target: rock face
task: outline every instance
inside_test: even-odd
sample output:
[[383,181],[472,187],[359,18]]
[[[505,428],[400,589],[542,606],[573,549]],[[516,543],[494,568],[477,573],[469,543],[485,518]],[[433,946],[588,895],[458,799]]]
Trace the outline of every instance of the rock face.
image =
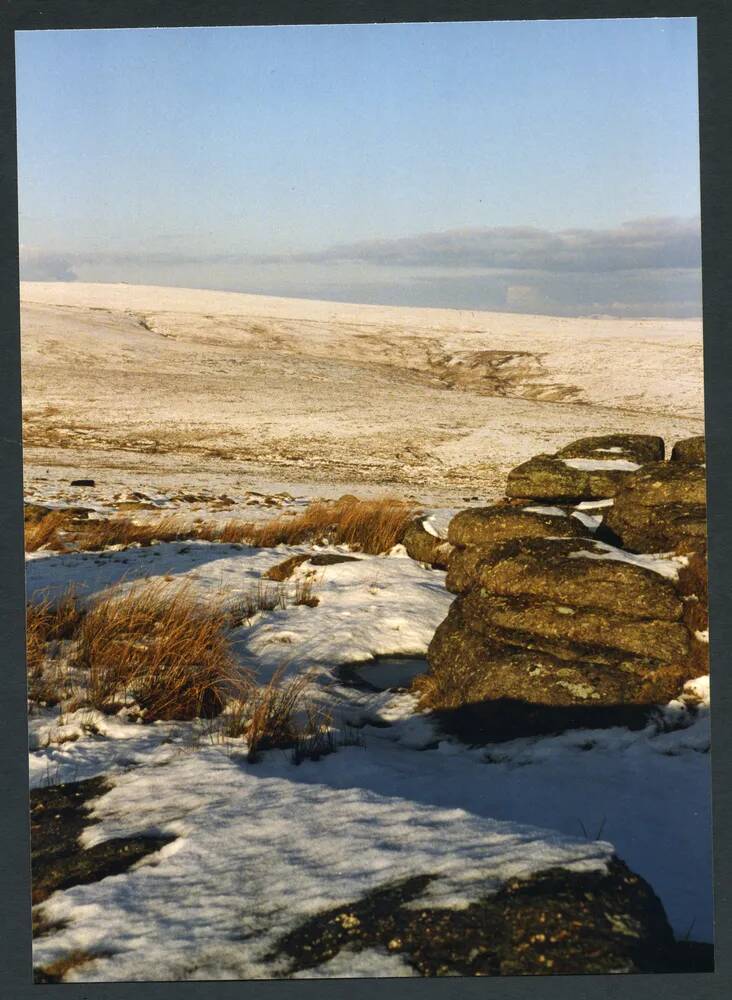
[[681,617],[682,603],[672,583],[659,574],[616,558],[618,550],[591,540],[531,539],[508,542],[492,550],[489,561],[479,564],[477,572],[479,584],[487,593],[552,599],[565,604],[581,607],[591,607],[636,617],[654,617],[674,620]]
[[452,519],[448,528],[448,540],[455,546],[479,545],[488,547],[509,540],[535,537],[542,538],[548,536],[575,537],[589,534],[586,529],[577,519],[528,511],[515,506],[499,504],[489,507],[468,509],[460,512]]
[[[428,649],[429,672],[414,681],[423,705],[435,711],[445,727],[475,741],[491,741],[585,725],[642,725],[654,707],[676,697],[686,681],[707,671],[704,468],[688,461],[663,462],[664,442],[656,437],[624,435],[574,441],[554,456],[541,456],[532,463],[546,469],[564,456],[619,455],[630,465],[640,458],[647,464],[610,475],[603,487],[614,492],[612,505],[595,508],[605,514],[604,532],[625,548],[593,538],[592,525],[556,507],[546,512],[528,510],[512,501],[458,513],[449,525],[448,537],[454,548],[448,564],[447,587],[458,595]],[[570,490],[535,488],[532,497],[565,503]],[[531,461],[518,468],[512,484],[523,493]],[[643,558],[635,553],[665,553],[663,557]]]
[[550,515],[533,512],[508,504],[498,504],[490,507],[468,509],[457,514],[450,523],[447,536],[453,547],[448,563],[447,589],[455,593],[465,592],[478,582],[477,568],[485,560],[491,558],[492,551],[505,542],[523,539],[538,539],[547,537],[566,538],[589,537],[590,531],[579,519],[564,515]]
[[280,940],[273,957],[285,963],[286,975],[315,968],[335,957],[342,950],[383,949],[401,956],[421,976],[457,975],[462,976],[556,975],[687,971],[660,901],[645,881],[631,872],[623,862],[614,857],[604,871],[580,873],[561,868],[550,868],[528,879],[510,879],[492,894],[459,910],[418,905],[418,899],[435,876],[419,876],[380,888],[359,899],[313,916]]
[[558,451],[556,455],[563,458],[610,459],[624,459],[640,464],[664,460],[665,446],[662,437],[648,435],[616,434],[582,438],[572,442]]
[[696,464],[704,464],[706,460],[705,449],[705,439],[703,435],[677,441],[673,447],[671,455],[671,460],[681,462]]
[[[507,496],[518,497],[543,501],[568,503],[576,501],[612,497],[619,491],[628,472],[638,468],[638,464],[621,459],[609,458],[594,460],[560,458],[556,456],[540,455],[524,463],[509,473],[507,485]],[[584,463],[579,466],[567,463]]]
[[569,502],[614,497],[629,474],[648,462],[664,460],[664,443],[661,438],[648,435],[617,434],[584,438],[570,443],[553,455],[540,455],[524,463],[508,474],[507,496],[555,502]]
[[667,551],[675,548],[682,542],[696,542],[706,537],[706,479],[704,466],[676,461],[667,463],[653,463],[642,468],[628,478],[622,490],[615,496],[613,505],[606,518],[605,524],[618,538],[624,547],[636,552]]
[[408,526],[402,541],[409,556],[413,559],[440,569],[447,569],[449,558],[452,551],[452,546],[448,541],[433,534],[425,529],[422,519],[417,518]]

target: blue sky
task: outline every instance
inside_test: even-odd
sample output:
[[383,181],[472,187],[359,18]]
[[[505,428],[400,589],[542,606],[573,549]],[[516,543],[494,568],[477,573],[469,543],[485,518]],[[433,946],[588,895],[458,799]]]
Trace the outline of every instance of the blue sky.
[[169,284],[364,301],[550,312],[691,315],[699,314],[699,183],[695,20],[687,19],[629,20],[26,32],[16,35],[21,262],[24,277]]

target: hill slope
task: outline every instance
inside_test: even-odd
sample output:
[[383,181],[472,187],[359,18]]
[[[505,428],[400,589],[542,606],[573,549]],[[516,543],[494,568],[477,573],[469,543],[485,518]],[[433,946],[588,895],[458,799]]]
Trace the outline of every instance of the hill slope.
[[508,469],[542,449],[550,450],[581,435],[626,431],[658,433],[671,441],[703,430],[702,338],[700,321],[579,319],[451,310],[366,306],[197,290],[123,285],[25,282],[21,285],[26,466],[29,481],[41,472],[67,479],[76,472],[128,481],[176,482],[190,487],[199,475],[230,488],[256,482],[299,484],[323,492],[359,487],[362,492],[390,490],[448,501],[476,491],[489,496],[499,490]]

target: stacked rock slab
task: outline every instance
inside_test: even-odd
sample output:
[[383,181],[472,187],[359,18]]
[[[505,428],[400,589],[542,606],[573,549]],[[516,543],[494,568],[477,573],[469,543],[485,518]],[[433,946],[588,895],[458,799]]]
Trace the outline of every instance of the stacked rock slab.
[[691,656],[701,674],[708,671],[708,653],[707,528],[705,448],[703,436],[678,441],[673,448],[670,462],[651,462],[629,477],[621,491],[617,494],[605,520],[606,527],[623,547],[633,552],[674,552],[685,557],[686,563],[679,571],[678,588],[684,599],[684,620],[692,636]]
[[648,462],[663,460],[665,444],[661,438],[645,435],[608,435],[579,439],[552,455],[538,455],[509,472],[506,496],[567,503],[583,500],[612,498],[621,490],[628,475]]
[[[448,540],[454,547],[448,562],[447,588],[458,595],[427,651],[430,669],[418,683],[424,705],[438,711],[444,723],[472,739],[499,739],[578,726],[645,723],[650,709],[677,696],[686,680],[705,672],[693,652],[694,630],[688,614],[690,588],[700,589],[696,578],[685,583],[676,576],[694,576],[686,559],[670,558],[659,564],[635,558],[616,546],[599,541],[579,518],[568,513],[568,501],[605,499],[598,492],[611,484],[615,498],[643,477],[644,468],[681,468],[681,462],[661,463],[665,446],[660,438],[637,435],[616,435],[575,441],[553,456],[540,456],[553,464],[554,488],[541,470],[527,462],[508,477],[513,499],[491,507],[462,511],[449,523]],[[575,456],[590,466],[563,473],[556,463]],[[623,462],[628,467],[612,471],[612,480],[603,479],[608,460],[597,455]],[[535,508],[537,500],[554,506]],[[572,478],[580,471],[586,479]]]

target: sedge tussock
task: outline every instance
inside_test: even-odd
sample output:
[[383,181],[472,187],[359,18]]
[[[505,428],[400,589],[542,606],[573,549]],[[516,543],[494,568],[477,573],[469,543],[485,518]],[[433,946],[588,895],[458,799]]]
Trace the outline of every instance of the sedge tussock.
[[108,594],[91,605],[79,630],[72,663],[88,673],[88,702],[103,711],[130,697],[143,709],[146,721],[214,717],[222,711],[228,693],[245,688],[249,679],[237,664],[228,638],[229,616],[223,609],[209,606],[197,599],[186,585],[173,589],[161,582],[135,586],[122,595]]

